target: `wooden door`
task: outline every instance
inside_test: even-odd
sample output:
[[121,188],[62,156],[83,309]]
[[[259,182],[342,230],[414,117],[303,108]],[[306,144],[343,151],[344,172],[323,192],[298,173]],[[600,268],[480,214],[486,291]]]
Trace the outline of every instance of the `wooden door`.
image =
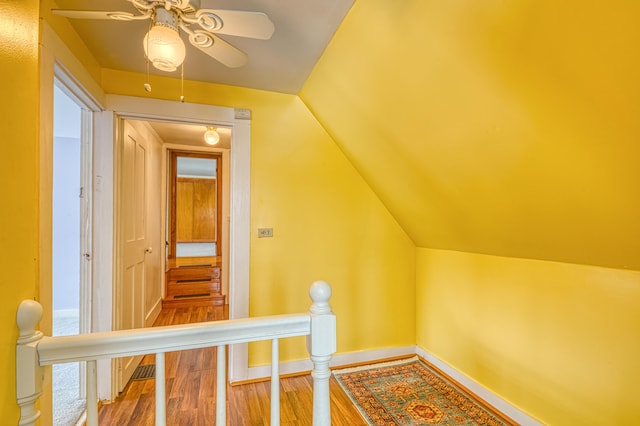
[[[212,244],[214,248],[212,254],[199,254],[194,257],[211,256],[221,256],[222,250],[221,226],[222,192],[222,157],[220,153],[210,153],[179,151],[170,151],[170,161],[169,222],[169,242],[168,258],[185,257],[179,254],[178,244],[186,245],[196,243]],[[185,160],[188,164],[190,159],[203,160],[211,164],[204,167],[206,171],[200,166],[195,166],[195,169],[188,170],[191,166],[186,166],[179,177],[179,160]]]
[[[125,128],[122,147],[121,190],[121,204],[120,208],[122,253],[121,282],[118,303],[119,320],[118,329],[130,329],[144,327],[145,251],[147,247],[146,228],[146,198],[147,185],[146,181],[147,151],[146,143],[129,123],[125,122]],[[118,359],[118,392],[122,391],[139,363],[142,357],[127,357]]]

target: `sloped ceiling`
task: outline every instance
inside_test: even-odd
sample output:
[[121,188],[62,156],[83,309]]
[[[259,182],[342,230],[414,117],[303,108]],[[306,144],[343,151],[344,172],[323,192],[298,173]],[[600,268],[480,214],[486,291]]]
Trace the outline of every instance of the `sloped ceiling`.
[[640,3],[617,0],[607,2],[553,1],[549,0],[495,1],[462,0],[453,2],[368,0],[356,1],[299,95],[418,246],[640,270],[640,29]]

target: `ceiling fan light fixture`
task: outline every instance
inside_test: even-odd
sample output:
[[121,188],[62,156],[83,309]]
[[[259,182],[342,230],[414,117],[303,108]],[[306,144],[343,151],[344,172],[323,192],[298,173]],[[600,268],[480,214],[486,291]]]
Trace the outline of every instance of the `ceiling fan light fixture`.
[[175,14],[164,9],[158,8],[154,20],[153,26],[145,36],[143,42],[145,54],[154,67],[162,71],[171,72],[175,71],[183,62],[186,54],[184,43],[180,37],[178,30],[177,23],[178,18]]
[[220,135],[219,134],[215,128],[210,126],[207,126],[207,130],[204,134],[204,139],[206,143],[210,145],[214,145],[218,143],[220,139]]

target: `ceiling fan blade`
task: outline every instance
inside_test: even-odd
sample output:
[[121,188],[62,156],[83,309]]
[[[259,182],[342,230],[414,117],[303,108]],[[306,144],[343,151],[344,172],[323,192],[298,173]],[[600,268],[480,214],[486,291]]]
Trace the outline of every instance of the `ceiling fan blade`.
[[191,44],[206,54],[228,67],[233,68],[241,67],[247,63],[248,58],[247,54],[215,35],[202,30],[186,31],[189,35],[189,40]]
[[205,30],[221,34],[245,37],[266,40],[271,38],[275,28],[273,23],[266,14],[259,12],[228,10],[199,9],[195,14],[196,22]]
[[147,19],[151,16],[151,12],[140,15],[135,15],[129,12],[113,11],[95,11],[81,10],[59,9],[51,9],[52,13],[69,18],[76,19],[81,19],[104,20],[110,19],[122,21],[127,21]]

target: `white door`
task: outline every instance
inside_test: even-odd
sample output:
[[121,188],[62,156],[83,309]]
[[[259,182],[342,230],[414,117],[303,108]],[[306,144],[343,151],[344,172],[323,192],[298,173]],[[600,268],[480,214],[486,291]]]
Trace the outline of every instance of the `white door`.
[[[145,285],[145,250],[147,246],[146,225],[146,194],[147,196],[146,172],[148,152],[146,143],[129,123],[125,121],[122,149],[120,198],[121,202],[120,211],[120,225],[122,250],[121,265],[121,277],[117,309],[119,313],[118,329],[124,329],[139,328],[144,327]],[[128,357],[119,359],[118,372],[118,392],[122,391],[139,363],[142,357]]]

